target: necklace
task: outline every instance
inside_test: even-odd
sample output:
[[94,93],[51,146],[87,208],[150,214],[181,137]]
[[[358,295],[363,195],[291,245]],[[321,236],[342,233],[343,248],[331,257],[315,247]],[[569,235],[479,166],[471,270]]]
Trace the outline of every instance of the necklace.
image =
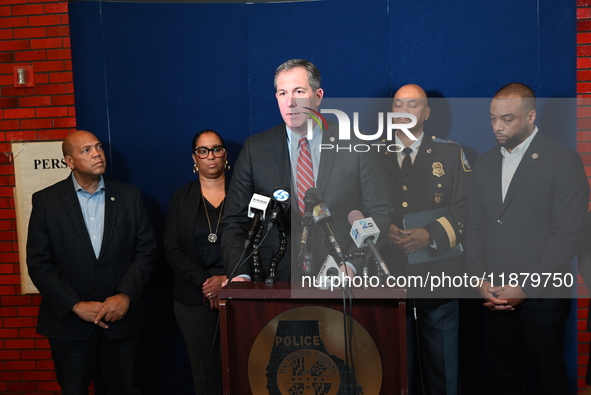
[[225,202],[225,198],[223,199],[219,209],[218,217],[218,221],[216,227],[215,234],[212,230],[209,216],[208,211],[203,194],[202,195],[202,199],[205,211],[209,229],[208,241],[211,243],[215,243],[218,239],[217,234],[219,227],[222,214],[223,206]]

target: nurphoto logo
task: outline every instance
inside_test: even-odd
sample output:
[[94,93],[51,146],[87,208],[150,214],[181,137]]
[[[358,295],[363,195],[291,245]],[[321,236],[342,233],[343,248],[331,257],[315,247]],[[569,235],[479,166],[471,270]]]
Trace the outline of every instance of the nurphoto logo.
[[[358,140],[366,141],[378,141],[382,136],[384,132],[384,122],[386,125],[385,129],[387,143],[373,143],[367,144],[363,143],[353,144],[320,144],[320,151],[336,149],[337,151],[362,152],[367,152],[374,148],[379,152],[382,148],[390,152],[400,152],[405,148],[399,144],[391,143],[394,139],[393,134],[396,130],[401,130],[410,140],[418,140],[409,129],[415,126],[417,122],[416,116],[410,113],[392,112],[387,112],[385,116],[383,112],[378,112],[378,130],[373,134],[362,133],[359,128],[359,112],[353,112],[353,127],[351,127],[351,122],[349,116],[343,111],[335,109],[321,109],[320,112],[307,108],[313,113],[305,113],[311,117],[307,122],[307,138],[311,140],[315,121],[323,131],[328,129],[328,124],[325,118],[320,114],[333,114],[337,117],[338,123],[338,141],[351,141],[351,129]],[[396,118],[407,118],[412,122],[399,124],[392,121]]]

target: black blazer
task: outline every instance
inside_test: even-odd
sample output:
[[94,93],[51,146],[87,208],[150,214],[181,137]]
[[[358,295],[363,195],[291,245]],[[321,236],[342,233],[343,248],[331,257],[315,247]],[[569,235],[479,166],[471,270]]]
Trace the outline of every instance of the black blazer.
[[69,340],[82,340],[90,337],[96,325],[83,320],[70,310],[79,301],[103,301],[108,297],[121,292],[129,296],[131,303],[128,313],[120,321],[109,323],[109,329],[104,329],[105,335],[113,339],[128,336],[140,330],[145,321],[144,310],[139,300],[152,269],[156,245],[151,224],[143,204],[140,191],[135,187],[118,181],[105,179],[105,214],[103,239],[99,257],[96,258],[84,221],[71,174],[68,178],[34,194],[32,198],[33,206],[29,223],[27,246],[27,262],[30,277],[42,296],[37,327],[37,333],[53,338]]
[[[222,221],[226,225],[222,242],[225,268],[228,274],[234,269],[242,252],[250,220],[247,216],[248,205],[254,193],[271,195],[278,188],[294,191],[292,184],[292,175],[285,123],[273,128],[248,138],[237,160],[226,203],[226,213]],[[351,247],[352,240],[349,234],[351,227],[348,221],[348,215],[353,210],[358,209],[367,217],[371,216],[384,235],[389,223],[388,212],[387,190],[384,180],[383,169],[377,165],[377,154],[373,152],[354,152],[330,150],[321,151],[316,187],[322,195],[331,213],[337,240],[345,251]],[[297,210],[297,195],[291,193],[291,230],[287,253],[278,266],[279,280],[285,281],[291,279],[290,260],[295,263],[298,247],[291,251],[292,244],[298,243],[301,230],[301,218]],[[316,272],[328,253],[324,245],[322,234],[318,229],[313,229],[309,237],[309,247],[313,252]],[[261,260],[267,274],[269,264],[278,247],[278,234],[274,229],[261,247]],[[337,124],[329,123],[329,128],[322,133],[322,144],[345,145],[354,144],[359,141],[339,141]],[[250,274],[250,265],[244,265],[237,274]],[[294,274],[299,273],[299,269],[295,268]]]
[[[199,213],[203,208],[201,195],[200,182],[196,180],[184,186],[173,194],[168,208],[164,238],[164,244],[167,260],[174,272],[174,299],[186,305],[195,305],[202,304],[203,296],[201,285],[211,276],[225,274],[222,263],[215,267],[208,270],[201,265],[198,251],[194,236],[195,223]],[[222,237],[223,228],[220,224],[217,237]]]
[[[503,202],[501,187],[502,154],[499,145],[478,157],[474,167],[466,236],[466,254],[468,267],[472,274],[481,277],[486,273],[505,273],[505,278],[512,273],[558,273],[569,272],[569,264],[577,251],[577,243],[587,211],[589,188],[580,155],[554,142],[538,132],[518,166]],[[549,306],[544,300],[535,300],[536,297],[551,297],[561,295],[561,290],[551,286],[537,288],[528,280],[522,288],[531,298],[525,302],[531,307]]]

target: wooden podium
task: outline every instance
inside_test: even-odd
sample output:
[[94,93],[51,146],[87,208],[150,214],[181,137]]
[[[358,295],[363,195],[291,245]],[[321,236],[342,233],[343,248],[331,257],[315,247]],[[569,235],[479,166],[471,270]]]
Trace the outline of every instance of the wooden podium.
[[[219,291],[220,305],[222,360],[224,394],[239,395],[253,394],[250,382],[254,380],[263,381],[268,380],[263,372],[253,379],[253,373],[249,371],[249,359],[260,350],[260,332],[268,329],[268,324],[278,316],[302,311],[307,312],[306,306],[318,307],[318,310],[334,309],[334,313],[342,317],[343,305],[343,293],[339,290],[332,291],[315,289],[303,289],[292,290],[289,283],[277,283],[273,284],[242,282],[232,282]],[[372,383],[374,389],[364,388],[364,395],[389,394],[408,394],[407,372],[406,329],[406,291],[402,289],[390,289],[386,291],[382,289],[352,289],[353,296],[351,313],[352,319],[362,327],[361,331],[369,335],[377,347],[376,358],[367,358],[356,365],[362,367],[367,364],[381,362],[381,384],[377,382]],[[258,390],[253,395],[261,395],[262,391]],[[330,393],[336,393],[334,387]]]

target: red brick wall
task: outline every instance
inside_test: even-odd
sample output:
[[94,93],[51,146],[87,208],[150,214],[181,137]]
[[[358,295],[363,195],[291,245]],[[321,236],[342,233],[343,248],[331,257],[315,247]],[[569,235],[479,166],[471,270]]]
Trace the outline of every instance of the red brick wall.
[[[15,182],[10,142],[22,141],[61,140],[75,127],[75,119],[67,6],[67,1],[21,0],[1,0],[0,5],[0,393],[28,395],[58,393],[59,387],[56,382],[47,339],[35,334],[36,317],[40,300],[39,295],[21,295],[16,224],[13,193]],[[29,88],[13,87],[13,66],[33,66],[35,86]]]
[[[577,149],[581,155],[586,168],[587,175],[591,177],[591,0],[577,0],[577,96],[579,100],[578,116]],[[591,334],[586,331],[586,326],[589,304],[589,300],[587,290],[580,279],[580,295],[585,297],[579,298],[578,304],[579,308],[578,315],[578,351],[579,355],[578,388],[588,388],[585,384],[585,377],[590,345]]]

